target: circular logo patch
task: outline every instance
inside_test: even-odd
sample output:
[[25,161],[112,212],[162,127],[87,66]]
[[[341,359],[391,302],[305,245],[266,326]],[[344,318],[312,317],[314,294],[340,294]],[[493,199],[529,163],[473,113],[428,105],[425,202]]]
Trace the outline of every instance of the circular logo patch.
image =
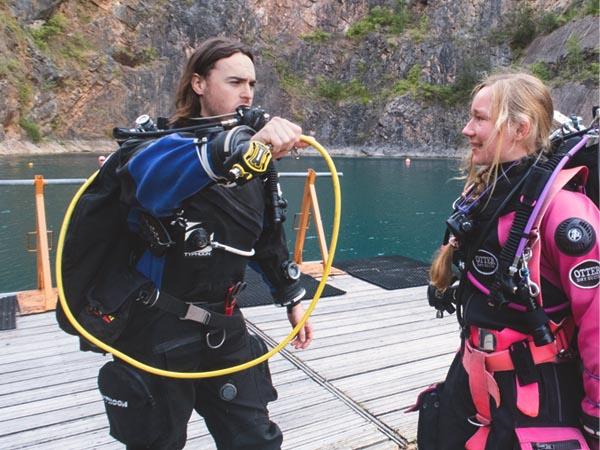
[[473,266],[477,272],[483,275],[491,275],[495,273],[498,267],[498,261],[495,255],[490,252],[485,250],[479,249],[475,255],[473,259]]
[[569,278],[572,284],[580,288],[587,289],[591,289],[597,287],[600,283],[600,262],[596,260],[585,260],[570,270],[569,274]]
[[567,235],[568,239],[572,242],[577,242],[581,240],[583,236],[582,230],[579,228],[572,228],[567,231]]

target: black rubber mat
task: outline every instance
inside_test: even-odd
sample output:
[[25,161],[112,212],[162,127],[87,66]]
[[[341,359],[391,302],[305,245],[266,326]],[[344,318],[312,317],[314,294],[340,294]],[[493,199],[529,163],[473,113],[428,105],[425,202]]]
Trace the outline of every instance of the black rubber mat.
[[[246,307],[273,304],[273,299],[268,287],[257,272],[248,268],[245,275],[245,280],[247,284],[246,288],[239,294],[237,301],[240,307]],[[318,286],[319,282],[309,275],[302,274],[300,280],[301,285],[305,288],[307,292],[305,296],[305,300],[310,301],[313,297]],[[321,297],[327,297],[343,295],[346,292],[327,284],[324,289]]]
[[10,296],[6,297],[0,298],[0,330],[10,330],[16,328],[16,320],[17,300],[16,296]]
[[335,261],[334,266],[342,270],[355,277],[376,285],[385,289],[390,290],[419,286],[428,284],[428,276],[429,264],[424,262],[401,256],[379,256],[371,258],[352,260]]

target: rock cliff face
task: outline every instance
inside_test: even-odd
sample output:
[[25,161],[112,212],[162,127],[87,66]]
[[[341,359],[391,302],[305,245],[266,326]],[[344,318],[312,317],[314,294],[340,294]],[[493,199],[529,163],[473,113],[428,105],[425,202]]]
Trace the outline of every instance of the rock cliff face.
[[520,63],[549,79],[558,107],[564,112],[590,115],[591,103],[597,98],[598,12],[593,2],[494,0],[228,0],[217,2],[195,0],[1,0],[0,9],[0,152],[12,152],[24,141],[41,141],[40,146],[48,151],[58,142],[73,148],[105,150],[112,126],[130,125],[138,114],[169,115],[172,111],[172,97],[187,51],[209,36],[231,35],[251,44],[256,51],[259,83],[256,102],[272,113],[293,118],[324,143],[338,150],[363,154],[441,156],[455,155],[464,144],[459,133],[466,118],[468,92],[483,72]]

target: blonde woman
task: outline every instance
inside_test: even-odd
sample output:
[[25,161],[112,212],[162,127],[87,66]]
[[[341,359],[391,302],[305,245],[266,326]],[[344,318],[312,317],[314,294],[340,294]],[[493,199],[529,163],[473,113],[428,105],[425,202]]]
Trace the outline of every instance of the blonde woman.
[[598,207],[581,191],[589,172],[587,167],[564,168],[569,158],[559,156],[567,151],[574,155],[586,151],[587,137],[578,136],[551,149],[548,137],[552,128],[553,106],[548,89],[534,76],[518,73],[491,75],[474,89],[469,120],[462,132],[470,143],[469,167],[464,192],[454,204],[445,240],[431,267],[431,283],[428,293],[430,304],[441,311],[456,312],[462,331],[462,344],[444,382],[429,389],[420,396],[419,449],[584,449],[597,446],[599,393],[598,382],[598,286],[599,282]]

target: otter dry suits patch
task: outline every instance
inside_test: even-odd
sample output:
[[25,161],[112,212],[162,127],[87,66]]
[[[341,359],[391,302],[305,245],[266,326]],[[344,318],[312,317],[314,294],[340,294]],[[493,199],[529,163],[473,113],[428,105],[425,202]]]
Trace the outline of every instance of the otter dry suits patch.
[[479,249],[475,255],[473,259],[473,266],[476,271],[483,275],[493,275],[497,271],[498,265],[498,260],[495,255],[488,251],[487,250]]
[[596,288],[600,283],[600,262],[597,260],[588,259],[580,263],[571,269],[569,273],[569,278],[572,284],[583,289],[589,289]]

